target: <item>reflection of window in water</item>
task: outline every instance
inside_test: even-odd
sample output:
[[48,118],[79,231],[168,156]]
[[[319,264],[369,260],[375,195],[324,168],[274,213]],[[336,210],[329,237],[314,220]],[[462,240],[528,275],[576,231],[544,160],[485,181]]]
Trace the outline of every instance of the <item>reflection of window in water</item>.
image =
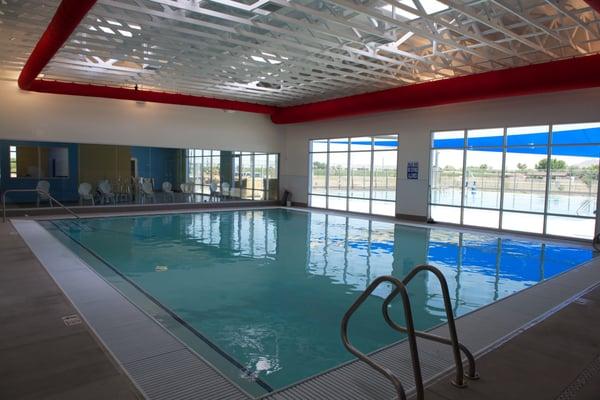
[[[312,214],[309,229],[309,261],[307,272],[313,275],[326,277],[334,284],[348,285],[352,290],[361,291],[365,289],[372,280],[378,276],[392,273],[394,261],[394,225],[372,221],[333,216],[326,214]],[[381,285],[373,294],[377,296],[384,297],[391,292],[391,285]]]
[[189,239],[202,244],[222,248],[223,243],[227,242],[229,247],[238,256],[256,258],[272,258],[276,256],[278,239],[277,224],[269,217],[268,213],[261,210],[249,210],[228,214],[224,214],[207,212],[194,215],[186,228]]

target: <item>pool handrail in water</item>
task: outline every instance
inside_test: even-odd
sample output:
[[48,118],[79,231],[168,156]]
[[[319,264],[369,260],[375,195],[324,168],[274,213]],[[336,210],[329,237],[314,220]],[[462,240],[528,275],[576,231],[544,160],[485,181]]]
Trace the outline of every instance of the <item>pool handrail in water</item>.
[[[451,380],[452,384],[460,388],[466,387],[465,377],[472,380],[479,379],[474,358],[466,346],[459,342],[447,282],[441,271],[435,267],[427,264],[423,264],[415,267],[401,280],[392,276],[380,276],[373,281],[350,307],[343,317],[341,325],[341,333],[344,346],[353,354],[390,380],[395,387],[399,400],[406,400],[406,394],[401,382],[390,370],[374,361],[351,344],[348,338],[348,327],[349,319],[379,285],[384,282],[388,282],[395,286],[394,290],[386,297],[382,305],[382,313],[387,324],[393,329],[407,334],[417,395],[418,400],[424,400],[424,390],[420,363],[417,349],[416,336],[425,339],[452,346],[456,372],[455,379]],[[409,296],[406,287],[415,276],[421,272],[429,272],[435,275],[440,284],[443,298],[448,327],[450,334],[450,339],[425,332],[415,330]],[[399,295],[401,296],[406,322],[406,327],[401,326],[393,321],[389,314],[390,303]],[[461,351],[465,354],[469,365],[468,374],[464,373],[461,355]]]
[[397,291],[401,296],[407,326],[406,329],[410,349],[413,371],[417,393],[417,400],[424,400],[424,391],[416,340],[414,324],[409,296],[404,283],[400,279],[387,275],[376,278],[354,302],[343,316],[341,324],[341,335],[343,343],[347,350],[366,363],[378,372],[385,376],[395,387],[399,400],[406,400],[406,394],[402,384],[396,375],[387,368],[374,361],[351,344],[348,338],[348,325],[350,318],[354,313],[366,300],[371,294],[381,283],[388,282],[396,287],[395,292]]
[[[451,381],[454,386],[461,387],[467,387],[463,377],[473,380],[479,379],[479,374],[477,373],[475,359],[469,349],[459,341],[449,293],[447,281],[440,270],[432,265],[424,264],[415,267],[401,280],[405,286],[419,273],[424,271],[433,273],[440,283],[449,332],[450,334],[450,339],[425,332],[415,331],[415,336],[425,339],[452,346],[456,372],[456,377]],[[396,289],[383,301],[382,310],[385,319],[389,326],[403,333],[407,333],[407,329],[399,325],[392,320],[389,314],[389,307],[391,302],[400,292]],[[468,361],[469,369],[467,374],[464,374],[462,360],[460,353],[462,350]]]

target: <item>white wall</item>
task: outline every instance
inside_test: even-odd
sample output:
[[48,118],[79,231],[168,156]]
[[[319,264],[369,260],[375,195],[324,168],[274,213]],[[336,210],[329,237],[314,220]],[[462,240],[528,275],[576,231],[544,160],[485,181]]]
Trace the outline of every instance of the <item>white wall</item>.
[[[357,136],[392,133],[400,133],[399,167],[397,213],[419,216],[427,215],[427,200],[430,132],[434,130],[495,127],[551,123],[586,122],[600,121],[600,88],[533,96],[529,96],[401,111],[310,123],[274,126],[267,116],[240,112],[230,113],[213,109],[118,100],[46,94],[19,91],[15,82],[0,81],[0,139],[32,140],[151,146],[181,148],[192,147],[214,149],[281,152],[281,187],[292,191],[295,201],[306,202],[308,179],[308,139],[315,138]],[[419,181],[406,180],[406,161],[418,161],[420,166]]]
[[241,112],[231,113],[216,109],[149,103],[138,103],[134,101],[47,94],[20,91],[15,82],[0,81],[0,139],[55,141],[83,143],[133,145],[181,148],[191,147],[212,149],[281,152],[283,139],[278,127],[272,124],[268,116]]
[[[600,89],[586,89],[576,91],[475,102],[375,114],[367,116],[282,126],[285,137],[285,149],[282,155],[282,187],[292,192],[294,201],[307,203],[308,169],[308,139],[399,133],[399,175],[397,185],[397,213],[416,216],[427,216],[430,135],[431,131],[470,128],[485,128],[555,123],[592,122],[600,122]],[[406,161],[418,161],[420,169],[418,181],[406,179]]]

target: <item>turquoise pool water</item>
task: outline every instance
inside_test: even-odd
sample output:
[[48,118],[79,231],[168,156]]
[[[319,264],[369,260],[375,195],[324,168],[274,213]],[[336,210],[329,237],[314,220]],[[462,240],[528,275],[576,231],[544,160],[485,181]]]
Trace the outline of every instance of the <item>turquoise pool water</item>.
[[[224,368],[226,373],[261,386],[255,393],[280,388],[352,359],[340,341],[340,321],[344,312],[371,280],[385,274],[402,277],[417,264],[430,263],[440,268],[448,280],[455,314],[459,316],[526,288],[589,260],[594,253],[588,248],[440,229],[420,228],[361,218],[275,208],[165,215],[84,219],[79,225],[69,220],[54,221],[45,225],[56,235],[63,234],[172,313],[186,329],[192,331],[235,368]],[[381,301],[390,291],[390,286],[381,286],[357,313],[350,324],[350,338],[363,352],[373,351],[403,338],[385,325],[380,312]],[[429,329],[446,321],[437,282],[424,274],[412,280],[409,288],[416,326],[420,329]],[[403,321],[399,306],[391,306],[397,321]]]

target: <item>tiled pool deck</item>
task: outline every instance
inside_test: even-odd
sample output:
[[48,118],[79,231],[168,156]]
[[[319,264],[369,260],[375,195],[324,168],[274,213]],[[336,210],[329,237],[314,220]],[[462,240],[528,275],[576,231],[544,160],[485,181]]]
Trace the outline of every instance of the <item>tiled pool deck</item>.
[[[542,321],[551,311],[557,311],[600,281],[600,261],[594,260],[583,266],[461,318],[457,320],[460,339],[474,352],[483,356],[480,362],[481,381],[470,383],[470,388],[459,390],[452,387],[445,380],[432,386],[428,391],[428,399],[476,398],[480,399],[501,397],[487,397],[486,388],[495,382],[510,389],[512,380],[495,381],[498,368],[506,364],[486,361],[553,319],[549,319],[534,327],[531,322]],[[389,383],[362,363],[354,362],[269,396],[275,399],[307,399],[323,397],[329,399],[390,399],[394,396]],[[1,287],[9,282],[11,274],[23,273],[18,284],[24,288],[40,286],[54,291],[56,296],[61,296],[74,314],[73,309],[33,255],[8,224],[4,224],[0,231],[3,237],[0,258],[11,261],[12,268],[5,267],[0,270]],[[50,313],[39,312],[45,305],[43,298],[27,313],[20,311],[5,298],[11,294],[4,290],[1,298],[3,317],[10,319],[11,312],[19,316],[18,321],[30,320],[3,333],[3,352],[18,352],[20,337],[31,335],[31,341],[42,348],[47,346],[42,338],[36,338],[37,332],[49,330],[58,321],[65,327],[60,317],[52,318]],[[10,398],[35,398],[23,393],[19,396],[19,388],[32,391],[38,378],[35,369],[28,374],[18,374],[19,360],[3,357],[8,363],[3,364],[5,378],[0,385],[0,397],[5,393],[14,393]],[[427,378],[432,381],[444,375],[451,366],[451,354],[448,347],[421,341],[419,349]],[[403,377],[403,382],[410,388],[411,375],[406,368],[405,346],[398,344],[378,353],[377,357],[391,369]],[[555,330],[554,348],[558,347],[597,354],[598,341],[576,340],[567,329]],[[121,377],[103,385],[103,390],[121,390],[119,396],[105,396],[104,398],[134,398],[139,395],[115,365],[111,365],[114,374]],[[560,388],[567,387],[584,367],[583,361],[577,365],[579,372],[566,359],[564,363],[552,364],[553,372],[564,379],[553,379]],[[165,375],[160,379],[144,372],[141,363],[137,371],[141,374],[135,377],[137,384],[156,386],[156,382],[171,378]],[[533,369],[527,378],[530,384],[547,378]],[[58,384],[63,376],[66,391],[73,383],[68,377],[57,373],[54,381]],[[583,324],[588,323],[590,316],[572,311],[573,317]],[[16,222],[20,230],[35,229],[36,222]],[[51,354],[44,357],[47,366],[62,362]],[[522,365],[539,362],[535,357],[519,357]],[[78,342],[65,339],[72,353],[77,353]],[[95,343],[94,349],[110,360],[100,344]],[[545,399],[554,397],[512,397],[505,394],[502,399],[512,398]],[[551,318],[560,318],[562,313],[579,304],[572,304]],[[34,296],[23,289],[21,293],[25,300]],[[540,354],[553,354],[551,349],[539,348]],[[433,331],[446,336],[443,326]],[[75,292],[69,293],[69,288],[61,284],[72,300]],[[147,398],[169,398],[151,395],[144,389]],[[72,262],[62,258],[62,268]],[[12,253],[21,254],[15,260],[9,259]],[[498,350],[493,349],[515,336]],[[95,329],[104,344],[107,340]],[[128,364],[116,355],[122,366]],[[25,273],[25,265],[34,273]],[[533,326],[525,335],[519,333]],[[173,355],[179,348],[164,354]],[[36,355],[32,354],[30,359],[34,362]],[[91,337],[88,329],[84,332]],[[45,267],[51,269],[50,262]]]
[[99,343],[85,323],[66,326],[61,317],[78,314],[76,310],[38,261],[11,225],[0,223],[0,360],[0,399],[123,399],[138,399],[143,398],[121,369]]
[[445,377],[427,389],[425,399],[430,400],[505,400],[509,399],[594,400],[600,399],[600,308],[600,286],[592,290],[553,315],[507,342],[497,349],[484,355],[477,361],[483,374],[479,381],[471,382],[468,389],[457,389],[446,384],[449,377]]

